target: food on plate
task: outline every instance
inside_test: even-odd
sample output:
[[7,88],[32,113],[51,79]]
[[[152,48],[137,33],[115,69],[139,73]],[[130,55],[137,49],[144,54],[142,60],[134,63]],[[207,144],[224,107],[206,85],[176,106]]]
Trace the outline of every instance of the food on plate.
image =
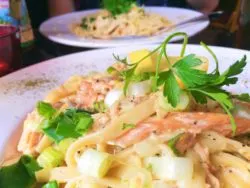
[[119,10],[119,6],[112,6],[110,2],[104,1],[104,9],[94,14],[91,14],[81,19],[81,23],[75,23],[70,26],[72,32],[81,37],[85,37],[103,39],[107,39],[126,36],[148,36],[153,35],[172,24],[168,19],[157,14],[149,12],[145,12],[144,8],[139,7],[134,4],[134,1],[127,1],[116,2],[122,7]]
[[[29,113],[24,123],[21,137],[17,147],[22,156],[16,159],[6,159],[0,170],[0,187],[31,187],[35,185],[39,185],[45,188],[80,188],[84,187],[99,188],[156,188],[167,187],[194,188],[211,187],[215,188],[224,187],[250,187],[250,148],[249,143],[250,121],[250,98],[249,93],[233,94],[223,90],[224,86],[235,84],[238,80],[237,76],[243,71],[246,64],[245,56],[230,66],[223,72],[219,72],[219,63],[214,53],[204,43],[200,43],[213,56],[216,65],[214,71],[208,72],[209,62],[207,58],[185,53],[187,38],[186,33],[175,33],[167,38],[163,43],[153,50],[144,49],[131,52],[124,58],[114,55],[116,61],[112,66],[108,67],[106,72],[82,76],[72,76],[61,86],[51,91],[43,101],[39,101],[33,111]],[[184,36],[184,43],[179,56],[170,56],[166,50],[168,42],[175,36]]]

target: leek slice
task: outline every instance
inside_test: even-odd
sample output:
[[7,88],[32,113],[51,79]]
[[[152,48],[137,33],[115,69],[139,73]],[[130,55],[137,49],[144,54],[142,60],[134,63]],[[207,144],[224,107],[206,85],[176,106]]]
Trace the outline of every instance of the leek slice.
[[180,100],[176,107],[175,108],[171,106],[171,105],[168,101],[166,97],[164,97],[162,93],[159,94],[158,101],[160,107],[169,112],[174,111],[183,111],[187,109],[189,107],[190,103],[190,98],[186,91],[185,93],[184,91],[183,91],[180,96]]
[[111,155],[107,153],[103,152],[100,152],[90,148],[86,150],[80,157],[77,164],[78,170],[82,173],[90,176],[99,178],[104,177],[110,168],[112,164],[113,159]]
[[49,147],[47,148],[38,156],[37,161],[40,166],[44,168],[51,168],[56,167],[62,164],[63,160],[64,160],[64,156],[62,152],[57,150],[56,149],[52,147]]
[[66,152],[69,147],[75,140],[74,138],[65,138],[67,139],[63,139],[63,140],[59,142],[58,146],[58,150],[60,151],[65,155]]
[[183,157],[169,157],[163,156],[165,157],[150,157],[146,158],[144,162],[146,167],[150,165],[152,170],[152,174],[157,178],[161,179],[177,181],[180,180],[192,179],[193,173],[193,162],[191,159]]
[[138,97],[140,96],[144,96],[148,93],[150,93],[151,89],[151,84],[150,80],[145,80],[145,81],[133,83],[130,84],[128,88],[128,95],[130,96],[134,96]]

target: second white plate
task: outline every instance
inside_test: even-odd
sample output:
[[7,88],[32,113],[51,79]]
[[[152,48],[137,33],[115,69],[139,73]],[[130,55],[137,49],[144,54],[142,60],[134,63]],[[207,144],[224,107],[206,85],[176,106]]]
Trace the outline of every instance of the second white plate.
[[[108,39],[110,40],[95,39],[85,38],[81,38],[77,36],[70,31],[69,26],[73,23],[79,22],[84,17],[90,14],[94,13],[99,10],[95,9],[97,10],[92,10],[76,12],[71,13],[60,16],[54,17],[44,22],[40,27],[40,31],[44,36],[53,41],[59,43],[71,46],[97,48],[112,47],[149,44],[162,42],[167,36],[173,33],[182,31],[187,33],[189,37],[194,35],[206,28],[209,24],[209,21],[201,21],[196,23],[192,23],[155,36],[136,38]],[[199,16],[202,14],[196,11],[185,9],[179,8],[157,7],[145,7],[146,12],[151,12],[156,13],[166,18],[175,23],[179,23],[181,21],[195,17]],[[180,40],[180,38],[174,38],[172,41]]]

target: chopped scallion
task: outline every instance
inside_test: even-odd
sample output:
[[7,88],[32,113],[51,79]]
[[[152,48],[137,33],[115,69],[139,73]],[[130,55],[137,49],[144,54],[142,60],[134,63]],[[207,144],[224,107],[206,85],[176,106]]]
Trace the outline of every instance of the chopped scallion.
[[56,167],[62,164],[63,160],[64,160],[64,156],[62,152],[52,147],[50,147],[46,148],[38,157],[37,160],[38,164],[44,168],[51,168]]

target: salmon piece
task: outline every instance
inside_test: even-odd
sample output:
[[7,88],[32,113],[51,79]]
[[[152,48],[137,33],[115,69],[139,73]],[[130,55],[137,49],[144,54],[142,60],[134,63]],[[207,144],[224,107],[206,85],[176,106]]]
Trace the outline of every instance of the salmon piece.
[[91,83],[86,81],[84,81],[81,83],[80,90],[77,94],[76,99],[76,103],[82,105],[83,108],[87,108],[92,107],[93,104],[96,100],[97,102],[97,94],[95,93]]
[[193,148],[193,146],[197,143],[196,136],[195,134],[189,133],[188,132],[181,135],[181,136],[178,140],[175,145],[175,147],[180,154],[184,154],[189,148]]
[[41,139],[43,135],[42,133],[38,132],[30,132],[28,135],[27,141],[28,141],[27,143],[29,148],[33,148],[34,147],[38,144]]
[[85,80],[81,82],[80,87],[76,94],[74,103],[75,102],[76,103],[78,108],[89,109],[93,108],[94,103],[97,102],[104,100],[105,97],[108,92],[113,88],[115,83],[112,77],[106,77],[102,78],[96,77],[98,78],[90,78],[89,80]]
[[[160,134],[166,132],[171,132],[179,129],[191,133],[195,135],[207,130],[211,130],[228,137],[232,136],[232,130],[230,120],[227,114],[218,113],[190,112],[173,112],[163,119],[150,118],[140,123],[134,128],[129,130],[122,135],[115,139],[114,144],[122,147],[126,147],[134,144],[148,137],[151,133]],[[250,132],[250,119],[241,118],[236,116],[235,119],[237,126],[236,135],[244,133]]]

